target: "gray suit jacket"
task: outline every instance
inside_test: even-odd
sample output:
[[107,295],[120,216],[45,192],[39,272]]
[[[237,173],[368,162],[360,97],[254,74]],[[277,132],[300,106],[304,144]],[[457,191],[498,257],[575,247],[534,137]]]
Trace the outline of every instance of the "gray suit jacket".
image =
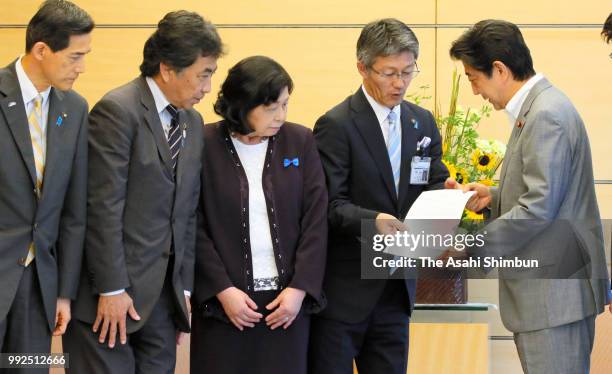
[[174,252],[174,268],[170,271],[178,312],[176,321],[180,330],[189,331],[189,320],[184,297],[184,290],[192,290],[194,259],[196,209],[200,188],[201,159],[203,148],[203,120],[196,110],[181,111],[180,124],[186,124],[186,139],[178,157],[175,183],[172,170],[170,151],[151,93],[144,78],[140,77],[125,85],[111,91],[96,104],[90,114],[89,144],[88,217],[85,251],[85,264],[74,314],[80,320],[91,323],[95,320],[99,293],[107,292],[125,288],[130,295],[141,318],[139,323],[128,318],[128,332],[135,332],[146,322],[161,294],[171,252]]
[[[27,117],[20,88],[15,70],[15,62],[7,67],[0,70],[0,165],[0,259],[0,320],[5,319],[14,298],[24,269],[23,265],[31,240],[35,243],[36,253],[35,259],[45,312],[50,330],[55,326],[56,301],[58,297],[76,298],[83,249],[86,214],[87,147],[87,115],[88,109],[86,101],[73,90],[62,92],[52,88],[49,99],[46,161],[40,200],[35,192],[36,173]],[[62,118],[61,125],[57,125],[58,116]]]
[[[486,227],[487,237],[486,255],[529,258],[538,259],[540,264],[539,275],[528,270],[500,270],[499,292],[501,316],[505,326],[512,332],[524,332],[564,325],[604,311],[608,281],[603,242],[603,234],[595,192],[590,147],[583,121],[568,98],[543,78],[532,89],[523,105],[509,140],[498,187],[493,189],[492,218],[498,218]],[[576,265],[563,275],[568,265]],[[547,266],[555,271],[546,273]]]

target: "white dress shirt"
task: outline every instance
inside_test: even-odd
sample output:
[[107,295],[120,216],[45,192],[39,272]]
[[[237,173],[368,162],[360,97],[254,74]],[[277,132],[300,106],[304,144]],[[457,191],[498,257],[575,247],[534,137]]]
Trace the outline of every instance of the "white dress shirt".
[[[388,148],[389,144],[388,140],[389,132],[389,127],[388,116],[391,111],[395,112],[398,122],[399,135],[401,140],[402,129],[401,124],[401,113],[400,104],[396,105],[393,109],[383,106],[370,96],[364,86],[362,85],[362,90],[367,100],[374,111],[379,123],[387,148]],[[399,150],[401,155],[401,141],[400,139]]]
[[167,140],[170,132],[172,116],[166,109],[166,108],[170,103],[152,77],[146,77],[146,82],[152,94],[155,104],[158,115],[163,129]]
[[508,119],[510,123],[511,127],[515,126],[517,120],[521,109],[529,93],[534,86],[537,82],[544,78],[544,77],[540,72],[532,77],[515,93],[511,99],[507,104],[504,110],[507,115]]

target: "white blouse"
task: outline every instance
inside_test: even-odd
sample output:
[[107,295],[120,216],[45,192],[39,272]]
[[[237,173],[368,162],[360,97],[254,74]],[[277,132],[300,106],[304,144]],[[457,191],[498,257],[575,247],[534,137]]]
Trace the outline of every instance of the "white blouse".
[[248,199],[249,203],[249,231],[251,252],[253,268],[254,290],[258,291],[278,289],[278,272],[274,255],[266,204],[262,182],[262,177],[268,144],[267,140],[257,144],[247,145],[232,137],[232,141],[247,176],[249,193]]

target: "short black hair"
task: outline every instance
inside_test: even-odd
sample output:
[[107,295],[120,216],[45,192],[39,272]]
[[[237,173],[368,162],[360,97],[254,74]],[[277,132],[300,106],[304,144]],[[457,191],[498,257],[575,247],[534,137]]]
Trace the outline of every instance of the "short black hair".
[[252,56],[242,60],[230,69],[218,95],[217,99],[214,105],[214,109],[217,114],[224,118],[230,131],[245,135],[253,131],[248,124],[247,116],[250,111],[260,105],[267,105],[277,101],[282,91],[286,86],[290,94],[293,89],[293,81],[287,72],[279,63],[268,57],[262,56]]
[[177,72],[194,64],[199,57],[220,57],[223,53],[223,45],[214,25],[195,12],[183,10],[167,13],[163,19],[159,21],[157,30],[149,37],[144,46],[143,59],[140,69],[142,76],[151,77],[159,74],[159,66],[162,62],[173,68]]
[[493,61],[499,61],[505,64],[510,70],[515,80],[523,81],[534,75],[533,62],[528,48],[519,29],[515,24],[501,20],[483,20],[474,25],[453,42],[450,51],[451,58],[459,60],[475,69],[484,73],[489,77],[492,75]]
[[45,42],[54,53],[68,47],[71,36],[89,34],[93,29],[95,25],[93,20],[89,14],[72,2],[63,0],[47,0],[41,5],[39,9],[29,22],[26,31],[26,44],[25,49],[26,53],[30,52],[36,42]]
[[603,28],[601,34],[605,41],[609,44],[612,39],[612,13],[610,13],[610,14],[607,18],[603,26]]

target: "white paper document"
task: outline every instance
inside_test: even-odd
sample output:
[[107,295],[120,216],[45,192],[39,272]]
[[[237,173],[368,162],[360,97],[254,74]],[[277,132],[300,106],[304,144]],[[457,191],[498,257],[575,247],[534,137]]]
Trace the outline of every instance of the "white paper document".
[[475,192],[471,191],[466,193],[461,190],[451,189],[442,189],[440,190],[426,191],[421,193],[408,212],[405,218],[410,220],[415,219],[449,219],[459,221],[464,210],[465,206],[470,198]]
[[466,204],[474,192],[465,193],[461,190],[442,189],[444,190],[425,191],[421,193],[408,212],[404,222],[408,229],[404,232],[398,232],[392,245],[386,247],[385,252],[398,256],[414,258],[426,257],[437,258],[452,245],[448,245],[454,237]]

